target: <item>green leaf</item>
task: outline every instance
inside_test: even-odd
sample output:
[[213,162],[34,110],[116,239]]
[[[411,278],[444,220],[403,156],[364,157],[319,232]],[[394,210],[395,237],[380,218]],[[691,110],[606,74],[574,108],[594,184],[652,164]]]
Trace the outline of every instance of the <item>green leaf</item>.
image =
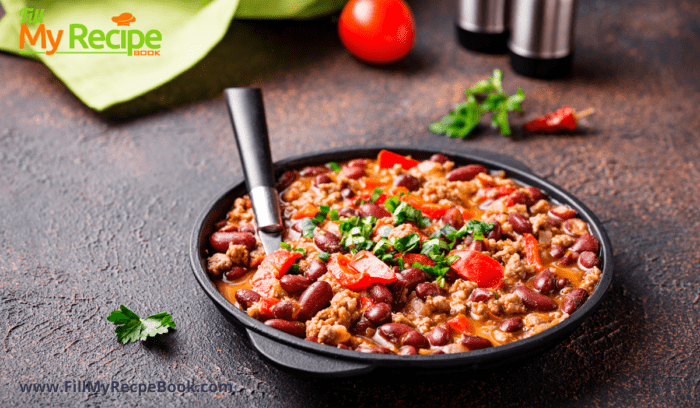
[[372,203],[376,203],[376,202],[383,193],[383,191],[381,188],[377,187],[376,187],[373,192],[370,198],[370,200]]
[[133,342],[157,335],[166,333],[169,328],[176,326],[170,314],[164,313],[155,314],[143,319],[123,305],[120,305],[120,310],[114,310],[106,319],[116,325],[115,332],[119,343],[125,344],[129,342]]
[[316,225],[313,221],[312,219],[307,217],[307,218],[302,219],[301,223],[302,235],[304,237],[309,238],[313,238]]
[[283,242],[280,243],[280,248],[290,251],[292,250],[292,246],[289,243]]
[[319,252],[317,255],[320,260],[325,263],[326,263],[329,261],[330,255],[329,253],[325,252]]
[[291,265],[287,272],[288,274],[297,275],[300,273],[300,268],[299,264],[295,263]]
[[325,220],[326,217],[330,210],[330,207],[325,205],[321,205],[319,208],[319,212],[313,217],[312,221],[317,225]]
[[339,214],[337,209],[332,209],[329,214],[328,216],[331,221],[334,222],[338,222],[340,219]]
[[338,173],[341,171],[341,167],[338,163],[334,162],[329,162],[328,165],[333,171],[334,173]]

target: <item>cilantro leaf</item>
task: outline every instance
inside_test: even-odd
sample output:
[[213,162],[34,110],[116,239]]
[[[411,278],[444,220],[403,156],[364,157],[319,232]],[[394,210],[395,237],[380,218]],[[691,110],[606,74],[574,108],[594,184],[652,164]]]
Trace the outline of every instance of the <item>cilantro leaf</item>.
[[319,208],[319,212],[312,218],[312,221],[317,225],[320,223],[324,221],[327,215],[330,211],[330,207],[325,205],[321,205]]
[[373,232],[373,228],[377,221],[376,217],[365,217],[361,218],[354,216],[341,220],[338,227],[343,236],[340,243],[353,253],[357,253],[361,250],[371,250],[375,243],[370,238]]
[[290,251],[292,250],[292,246],[289,243],[283,242],[280,243],[280,248]]
[[398,196],[393,196],[385,201],[385,207],[394,217],[395,224],[398,225],[407,222],[412,222],[418,226],[425,226],[429,222],[422,215],[421,211],[404,202],[401,202]]
[[[487,112],[493,113],[491,124],[494,128],[498,128],[502,135],[510,135],[511,131],[508,121],[508,112],[515,111],[523,113],[521,105],[525,97],[524,92],[519,87],[515,95],[509,95],[502,89],[502,79],[503,75],[501,70],[495,69],[492,77],[479,81],[473,86],[467,89],[465,93],[467,100],[456,105],[455,109],[451,111],[438,122],[432,124],[428,127],[432,132],[446,135],[450,137],[455,136],[466,139],[473,129],[479,124],[483,114]],[[477,102],[475,95],[487,94],[481,103]]]
[[334,173],[338,173],[341,171],[341,167],[338,163],[334,162],[329,162],[328,165],[333,171]]
[[325,263],[326,263],[329,261],[330,255],[329,253],[325,252],[319,252],[317,255],[320,260]]
[[377,187],[376,187],[373,192],[370,198],[370,200],[372,203],[376,203],[376,202],[383,193],[383,191],[381,188]]
[[340,219],[339,214],[337,209],[332,209],[328,215],[329,219],[334,222],[338,222]]
[[302,236],[308,238],[313,238],[314,234],[314,230],[316,226],[312,219],[307,217],[308,218],[304,218],[301,222]]
[[141,319],[138,315],[127,308],[123,305],[120,305],[120,310],[112,311],[106,319],[116,325],[115,332],[119,343],[125,344],[129,342],[134,342],[138,340],[146,340],[146,338],[166,333],[170,327],[176,326],[172,319],[172,315],[165,313],[160,313]]

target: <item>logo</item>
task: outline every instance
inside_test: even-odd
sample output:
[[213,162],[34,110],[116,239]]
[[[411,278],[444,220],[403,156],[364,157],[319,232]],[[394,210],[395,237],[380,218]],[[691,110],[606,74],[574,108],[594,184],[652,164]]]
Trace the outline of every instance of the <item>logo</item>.
[[[65,30],[59,30],[54,33],[43,24],[44,9],[23,8],[20,12],[21,19],[19,48],[21,53],[43,53],[47,55],[60,54],[125,54],[129,56],[160,56],[162,34],[157,30],[150,30],[146,32],[136,29],[116,29],[105,32],[98,29],[91,30],[83,24],[70,24],[68,32],[68,50],[58,50]],[[136,22],[136,18],[130,13],[123,13],[110,19],[119,26],[130,27],[130,24]],[[42,51],[24,51],[26,42],[33,46],[39,43]],[[28,24],[39,24],[33,35]]]
[[135,17],[133,17],[133,15],[129,13],[122,13],[122,14],[118,16],[112,17],[112,21],[118,24],[116,25],[118,26],[130,26],[130,23],[136,21]]

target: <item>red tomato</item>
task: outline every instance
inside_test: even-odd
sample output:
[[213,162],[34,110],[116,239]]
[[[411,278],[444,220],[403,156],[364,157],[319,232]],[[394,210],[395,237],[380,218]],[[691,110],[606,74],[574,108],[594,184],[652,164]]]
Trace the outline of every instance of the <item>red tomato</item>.
[[356,291],[368,287],[371,283],[369,275],[357,271],[348,266],[349,258],[341,254],[332,254],[327,266],[329,270],[336,280],[345,288]]
[[411,50],[415,41],[415,24],[411,10],[403,0],[350,0],[344,8],[340,16],[338,29],[340,38],[347,50],[355,57],[365,62],[377,64],[385,64],[395,62],[405,57]]
[[433,266],[436,264],[426,255],[410,253],[406,253],[402,255],[403,262],[406,268],[412,267],[412,265],[416,262],[422,265]]
[[474,329],[473,326],[466,317],[464,314],[460,314],[455,317],[447,321],[451,329],[459,333],[474,333]]
[[369,275],[371,283],[379,283],[386,284],[396,281],[396,276],[392,269],[392,268],[375,256],[372,252],[366,251],[361,251],[354,256],[348,265],[351,268],[362,273]]
[[540,256],[538,243],[536,238],[532,235],[526,232],[524,235],[526,259],[530,265],[534,266],[537,271],[543,271],[544,267]]
[[482,288],[497,288],[502,285],[504,276],[504,267],[496,260],[480,252],[469,250],[461,250],[451,253],[460,257],[451,266],[462,278],[472,281]]

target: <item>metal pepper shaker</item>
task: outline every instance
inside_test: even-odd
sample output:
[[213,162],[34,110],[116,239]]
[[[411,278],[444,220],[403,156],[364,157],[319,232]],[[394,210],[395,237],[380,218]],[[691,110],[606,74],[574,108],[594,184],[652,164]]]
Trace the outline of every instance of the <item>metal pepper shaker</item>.
[[574,28],[576,9],[576,0],[511,0],[510,19],[511,36],[508,42],[511,66],[518,74],[539,78],[556,78],[568,75],[571,71],[573,58],[575,37]]
[[455,24],[458,38],[461,45],[468,49],[480,52],[497,54],[507,52],[508,26],[507,4],[508,0],[458,0],[458,12]]

